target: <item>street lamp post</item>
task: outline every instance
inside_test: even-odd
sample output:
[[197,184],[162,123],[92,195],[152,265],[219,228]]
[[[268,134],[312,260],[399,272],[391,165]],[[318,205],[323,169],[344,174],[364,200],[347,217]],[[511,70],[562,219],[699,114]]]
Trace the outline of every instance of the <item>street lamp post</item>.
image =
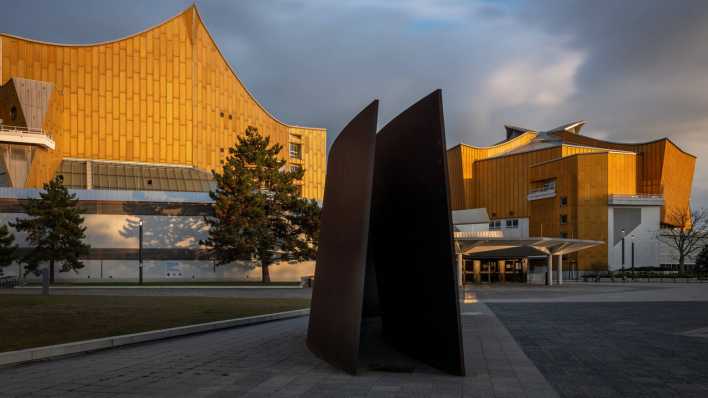
[[621,229],[622,236],[621,247],[621,261],[623,277],[624,278],[625,255],[625,230],[623,229]]
[[141,218],[139,221],[139,254],[138,252],[139,258],[139,284],[142,285],[143,283],[143,221]]
[[634,278],[635,255],[635,248],[634,235],[631,235],[631,262],[632,278]]

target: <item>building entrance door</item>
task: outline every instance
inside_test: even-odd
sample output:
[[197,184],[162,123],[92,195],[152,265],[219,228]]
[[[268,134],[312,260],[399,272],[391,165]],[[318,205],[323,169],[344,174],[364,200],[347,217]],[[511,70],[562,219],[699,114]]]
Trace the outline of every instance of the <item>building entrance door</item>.
[[466,283],[475,283],[474,272],[474,265],[473,260],[469,259],[465,259],[464,262],[464,272],[463,270],[464,275],[463,282]]

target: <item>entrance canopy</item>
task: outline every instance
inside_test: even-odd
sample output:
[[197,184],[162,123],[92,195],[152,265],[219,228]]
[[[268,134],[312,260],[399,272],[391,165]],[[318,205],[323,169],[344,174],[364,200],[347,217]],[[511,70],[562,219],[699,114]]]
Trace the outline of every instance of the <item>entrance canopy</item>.
[[467,255],[492,251],[523,247],[530,247],[548,255],[565,255],[596,246],[603,244],[605,243],[602,241],[559,238],[541,237],[516,238],[504,237],[491,237],[480,234],[461,232],[455,232],[454,235],[456,251],[459,254]]

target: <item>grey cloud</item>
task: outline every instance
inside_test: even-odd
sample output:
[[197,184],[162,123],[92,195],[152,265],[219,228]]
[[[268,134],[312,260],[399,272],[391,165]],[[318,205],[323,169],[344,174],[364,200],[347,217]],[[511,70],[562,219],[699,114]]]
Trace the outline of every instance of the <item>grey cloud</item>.
[[[349,118],[376,96],[381,99],[382,124],[420,97],[439,87],[444,91],[448,145],[462,141],[485,146],[502,139],[504,122],[542,129],[580,118],[587,120],[586,133],[616,140],[645,141],[666,135],[699,157],[695,187],[695,204],[708,206],[708,165],[703,159],[708,147],[702,144],[708,123],[708,44],[708,4],[704,1],[530,1],[526,2],[412,1],[244,1],[206,0],[197,3],[208,27],[245,84],[270,111],[284,121],[328,128],[330,143]],[[190,1],[30,1],[0,0],[0,30],[51,41],[86,42],[109,39],[139,31],[186,8]],[[582,60],[573,70],[573,59]]]

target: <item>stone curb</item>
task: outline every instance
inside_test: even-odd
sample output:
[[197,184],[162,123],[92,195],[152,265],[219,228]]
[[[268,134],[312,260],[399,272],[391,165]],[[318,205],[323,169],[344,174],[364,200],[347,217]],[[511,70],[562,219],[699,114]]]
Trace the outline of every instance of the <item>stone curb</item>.
[[250,325],[305,316],[309,315],[310,309],[303,309],[255,316],[218,321],[171,328],[88,340],[68,343],[0,353],[0,366],[10,365],[73,354],[81,353],[164,339],[169,338]]
[[[95,285],[87,286],[74,285],[70,286],[50,286],[50,294],[52,290],[69,289],[302,289],[303,287],[299,285],[266,286],[260,286],[238,285],[230,286],[226,285],[222,286],[198,285],[193,285],[179,286],[175,285],[171,286],[167,285],[145,286],[105,286]],[[43,286],[15,286],[14,289],[41,289]]]

